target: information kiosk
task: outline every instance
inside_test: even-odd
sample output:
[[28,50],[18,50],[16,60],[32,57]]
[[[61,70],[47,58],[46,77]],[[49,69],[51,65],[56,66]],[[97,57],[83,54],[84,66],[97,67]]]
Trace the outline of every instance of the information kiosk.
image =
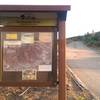
[[59,100],[65,100],[65,23],[66,19],[67,11],[70,10],[70,6],[60,6],[54,5],[50,6],[42,5],[41,6],[35,5],[0,5],[0,86],[30,86],[37,87],[54,86],[59,85]]

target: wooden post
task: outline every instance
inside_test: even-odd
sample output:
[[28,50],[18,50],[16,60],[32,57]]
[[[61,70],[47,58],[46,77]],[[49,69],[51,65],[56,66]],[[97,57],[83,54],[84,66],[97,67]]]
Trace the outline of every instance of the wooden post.
[[66,96],[65,89],[65,21],[63,20],[59,20],[58,26],[59,24],[58,28],[59,26],[59,65],[58,63],[59,71],[59,100],[65,100],[65,94]]
[[1,36],[1,31],[0,33],[0,81],[2,81],[2,76],[3,66],[2,68],[3,65],[2,60],[2,56],[3,52],[2,49],[3,49]]
[[52,71],[53,79],[53,83],[56,87],[57,83],[57,29],[55,27],[53,30],[53,44],[52,49],[53,47],[52,56]]

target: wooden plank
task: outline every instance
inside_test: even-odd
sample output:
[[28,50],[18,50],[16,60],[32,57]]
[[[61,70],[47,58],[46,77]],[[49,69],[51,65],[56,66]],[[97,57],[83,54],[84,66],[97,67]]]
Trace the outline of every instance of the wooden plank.
[[59,22],[59,65],[58,63],[59,69],[59,100],[65,100],[65,21],[61,20]]
[[8,31],[17,32],[15,31],[20,32],[52,32],[54,27],[0,27],[0,31],[3,32],[10,32]]
[[[8,82],[9,81],[13,82],[16,81],[17,82],[18,81],[22,81],[22,82],[25,80],[22,80],[22,71],[3,71],[2,75],[3,73],[3,77],[2,81]],[[52,81],[53,80],[52,77],[52,72],[46,72],[48,71],[44,72],[38,72],[37,75],[37,79],[35,80],[29,80],[34,82],[36,81],[39,82]],[[28,80],[27,79],[27,81],[28,81]]]
[[54,28],[53,37],[53,44],[52,51],[53,49],[52,54],[52,69],[53,77],[54,85],[57,85],[57,30],[58,29]]
[[2,68],[2,51],[3,53],[2,47],[2,43],[1,32],[0,35],[0,81],[2,81],[2,73],[3,69]]
[[70,6],[68,5],[0,5],[0,11],[48,11],[46,12],[51,11],[65,11],[70,10]]
[[18,82],[19,81],[15,82],[8,81],[10,82],[3,81],[1,83],[0,81],[0,86],[20,86],[18,87],[22,86],[26,86],[39,87],[46,87],[53,86],[53,85],[52,81],[40,82],[26,81],[22,82],[20,81]]

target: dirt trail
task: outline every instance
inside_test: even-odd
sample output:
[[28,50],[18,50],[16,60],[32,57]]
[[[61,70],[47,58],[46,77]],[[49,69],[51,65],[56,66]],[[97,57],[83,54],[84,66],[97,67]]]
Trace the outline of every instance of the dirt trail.
[[100,100],[100,53],[99,55],[97,51],[96,53],[96,51],[89,48],[81,42],[79,41],[75,41],[73,42],[72,42],[68,44],[68,48],[66,50],[67,54],[66,52],[66,56],[67,62],[65,63],[68,63],[71,68],[76,74],[80,79],[92,93],[94,93],[98,98],[98,100]]

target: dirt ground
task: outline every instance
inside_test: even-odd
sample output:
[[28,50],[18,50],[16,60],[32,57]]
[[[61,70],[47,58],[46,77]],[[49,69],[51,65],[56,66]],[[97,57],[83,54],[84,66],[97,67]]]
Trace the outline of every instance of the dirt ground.
[[[0,100],[58,100],[58,87],[52,88],[54,87],[40,88],[24,87],[0,87]],[[69,99],[67,100],[92,100],[92,99],[89,94],[85,91],[83,91],[79,88],[77,86],[73,80],[72,80],[70,76],[68,76],[69,78],[69,84],[66,84],[66,96],[68,93],[68,97],[65,97]],[[72,62],[69,60],[75,59],[73,58],[79,59],[81,58],[77,58],[80,56],[76,56],[78,55],[74,52],[77,52],[73,50],[73,46],[76,46],[72,44],[70,45],[72,45],[69,50],[73,51],[71,53],[71,55],[70,57],[72,58],[68,58],[69,62]],[[84,51],[82,51],[83,56],[81,57],[85,57],[84,55]],[[69,55],[65,55],[69,57],[70,53],[65,53]],[[86,55],[89,53],[89,52],[86,53],[85,51]],[[90,56],[91,54],[91,51],[90,53],[90,55],[87,56]],[[80,55],[82,54],[77,54]],[[66,63],[67,65],[67,60]],[[67,73],[66,74],[67,76]],[[66,78],[67,80],[67,77]]]
[[[41,88],[25,87],[0,87],[0,100],[58,100],[58,87],[53,87]],[[66,84],[66,87],[68,86],[68,88],[66,88],[66,95],[66,100],[93,100],[92,98],[87,91],[84,91],[79,88],[71,78],[69,75],[69,85]],[[68,97],[67,95],[68,93]]]
[[[26,87],[15,87],[15,88],[14,87],[1,87],[1,89],[0,89],[0,100],[58,100],[58,98],[57,98],[57,88],[50,88],[49,86],[48,88],[32,88],[32,87],[29,87],[29,88],[28,87],[26,88]],[[27,88],[29,89],[27,90]],[[27,90],[26,92],[25,90]],[[24,91],[25,91],[25,94]]]
[[68,44],[67,52],[68,52],[66,56],[67,56],[67,62],[68,64],[71,68],[76,74],[79,78],[84,84],[92,93],[94,95],[99,99],[97,100],[100,100],[100,87],[99,89],[100,83],[100,55],[96,50],[92,48],[92,49],[83,44],[83,43],[79,41],[75,41]]
[[[25,87],[0,87],[0,100],[58,100],[58,85],[57,87],[53,87],[41,88]],[[66,82],[66,100],[94,100],[88,92],[84,90],[81,90],[73,80],[67,72],[66,71],[66,75],[68,75],[68,85]],[[67,81],[67,76],[66,79]]]
[[94,98],[90,93],[90,92],[84,89],[81,89],[71,77],[68,78],[70,79],[69,82],[70,87],[69,85],[68,96],[68,100],[96,100]]

